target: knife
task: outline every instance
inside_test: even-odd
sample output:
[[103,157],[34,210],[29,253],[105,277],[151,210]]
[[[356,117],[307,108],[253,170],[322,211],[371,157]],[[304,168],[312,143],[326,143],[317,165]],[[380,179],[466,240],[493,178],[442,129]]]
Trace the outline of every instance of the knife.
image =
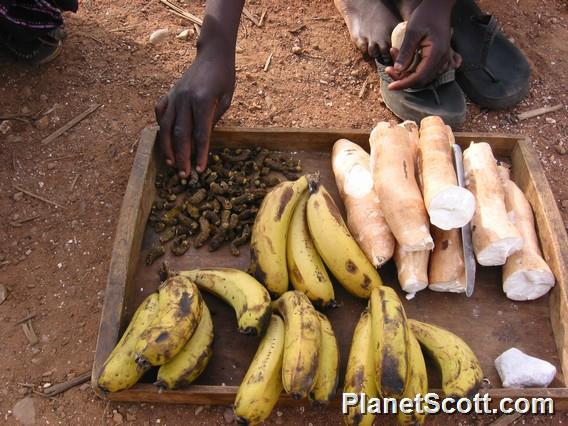
[[[466,290],[466,296],[470,298],[473,293],[475,284],[476,266],[476,262],[474,256],[471,235],[471,227],[470,223],[468,223],[461,228],[462,243],[465,268]],[[462,150],[458,144],[452,144],[455,166],[459,187],[465,187],[465,179],[464,175]]]

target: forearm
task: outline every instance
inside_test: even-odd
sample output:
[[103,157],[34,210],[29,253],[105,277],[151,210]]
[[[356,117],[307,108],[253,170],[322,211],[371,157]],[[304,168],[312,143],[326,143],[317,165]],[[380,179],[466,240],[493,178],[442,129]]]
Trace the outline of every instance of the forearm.
[[211,47],[225,50],[225,53],[234,53],[242,9],[244,4],[244,0],[208,0],[205,11],[201,33],[197,44],[198,52],[206,48]]

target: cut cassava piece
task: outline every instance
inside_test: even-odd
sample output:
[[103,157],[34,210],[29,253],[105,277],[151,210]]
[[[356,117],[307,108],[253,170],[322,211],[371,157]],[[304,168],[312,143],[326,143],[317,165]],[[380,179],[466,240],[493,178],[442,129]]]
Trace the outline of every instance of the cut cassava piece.
[[422,290],[428,286],[428,262],[430,255],[430,251],[428,250],[416,251],[410,252],[402,250],[400,245],[397,245],[395,249],[394,258],[396,264],[399,283],[403,291],[412,294]]
[[420,135],[418,143],[418,160],[425,205],[429,215],[431,223],[441,229],[445,230],[462,227],[470,221],[475,211],[475,199],[470,191],[459,186],[453,164],[453,154],[447,127],[439,116],[430,116],[423,119],[420,126]]
[[486,266],[503,265],[508,257],[522,248],[523,240],[519,232],[509,219],[505,205],[505,196],[498,172],[496,162],[489,144],[482,142],[476,143],[472,142],[463,154],[465,179],[467,187],[474,195],[476,199],[475,213],[472,220],[472,238],[475,255],[479,264]]
[[358,145],[346,139],[340,139],[334,143],[332,154],[332,165],[336,183],[347,213],[347,224],[349,229],[365,254],[375,267],[380,267],[392,257],[394,249],[395,241],[382,212],[378,198],[374,190],[370,167],[370,155]]
[[435,245],[434,249],[430,257],[430,261],[428,277],[430,290],[441,292],[445,292],[462,293],[466,291],[466,284],[465,267],[460,229],[442,230],[432,225],[431,231]]
[[413,150],[409,138],[409,133],[404,127],[382,122],[375,126],[370,136],[371,154],[371,167],[375,190],[378,196],[384,216],[392,232],[401,248],[407,251],[431,250],[433,246],[433,241],[429,231],[429,223],[421,193],[415,178],[415,171]]
[[519,301],[536,299],[547,293],[555,285],[555,278],[550,268],[542,256],[534,224],[534,216],[530,205],[523,193],[514,182],[509,179],[509,170],[499,165],[499,174],[502,180],[505,197],[505,202],[508,215],[522,236],[524,243],[522,249],[508,258],[503,268],[503,289],[508,298]]

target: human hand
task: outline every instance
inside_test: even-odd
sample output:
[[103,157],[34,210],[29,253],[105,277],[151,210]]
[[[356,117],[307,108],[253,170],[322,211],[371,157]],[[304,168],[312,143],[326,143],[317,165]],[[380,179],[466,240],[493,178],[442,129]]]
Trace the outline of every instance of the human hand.
[[158,102],[155,108],[156,119],[160,127],[159,136],[159,144],[165,157],[166,164],[177,167],[181,177],[188,176],[194,163],[198,172],[205,170],[208,157],[210,136],[213,127],[230,106],[235,86],[235,54],[233,49],[224,45],[210,43],[198,50],[196,58],[190,67],[167,95],[163,96]]
[[[391,67],[387,67],[386,71],[394,81],[388,85],[390,90],[400,90],[412,87],[420,87],[425,86],[450,67],[459,64],[460,57],[451,51],[450,44],[451,33],[450,26],[450,14],[455,0],[423,0],[413,12],[408,22],[404,39],[400,50],[391,49],[391,55],[396,63]],[[411,68],[416,50],[420,51],[420,61],[415,68]]]

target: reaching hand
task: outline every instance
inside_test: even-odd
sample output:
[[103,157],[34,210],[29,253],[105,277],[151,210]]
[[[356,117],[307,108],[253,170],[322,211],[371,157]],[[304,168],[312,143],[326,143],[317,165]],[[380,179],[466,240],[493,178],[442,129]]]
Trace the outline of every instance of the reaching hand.
[[[403,43],[399,51],[391,48],[391,54],[395,63],[394,67],[387,67],[386,71],[395,81],[389,84],[389,90],[399,90],[414,87],[421,87],[428,84],[457,60],[452,54],[450,46],[451,33],[450,28],[450,18],[453,0],[423,0],[414,11],[409,19]],[[421,51],[421,59],[415,69],[409,69],[417,49]]]
[[159,143],[164,155],[167,164],[178,168],[181,176],[189,176],[193,160],[198,172],[205,170],[208,157],[210,136],[213,127],[230,106],[235,86],[235,62],[234,51],[213,45],[209,45],[198,51],[196,59],[167,95],[163,96],[158,102],[155,108],[156,118],[160,127],[159,136]]

